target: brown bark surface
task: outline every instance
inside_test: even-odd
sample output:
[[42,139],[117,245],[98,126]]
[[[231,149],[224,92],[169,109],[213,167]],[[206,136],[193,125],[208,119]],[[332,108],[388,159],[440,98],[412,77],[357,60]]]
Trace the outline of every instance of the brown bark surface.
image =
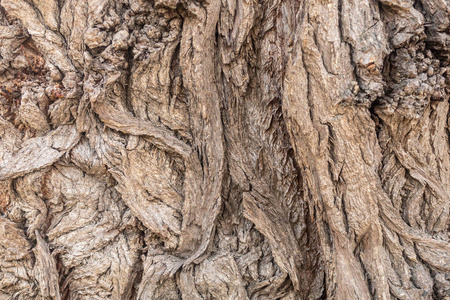
[[450,124],[449,101],[450,75],[450,0],[0,0],[0,299],[352,299],[450,299]]

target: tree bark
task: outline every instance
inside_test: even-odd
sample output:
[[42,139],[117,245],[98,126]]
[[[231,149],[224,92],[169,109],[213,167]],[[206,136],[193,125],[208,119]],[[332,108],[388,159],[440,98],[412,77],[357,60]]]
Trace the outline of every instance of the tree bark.
[[450,299],[450,115],[449,110],[450,0],[110,0],[0,0],[0,299],[424,299]]

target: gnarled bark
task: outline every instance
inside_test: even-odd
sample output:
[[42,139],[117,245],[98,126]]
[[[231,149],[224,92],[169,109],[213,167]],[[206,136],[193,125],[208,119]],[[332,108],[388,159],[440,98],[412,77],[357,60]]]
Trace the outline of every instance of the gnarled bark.
[[450,299],[450,146],[449,79],[450,3],[446,0],[301,0],[201,0],[0,0],[0,299]]

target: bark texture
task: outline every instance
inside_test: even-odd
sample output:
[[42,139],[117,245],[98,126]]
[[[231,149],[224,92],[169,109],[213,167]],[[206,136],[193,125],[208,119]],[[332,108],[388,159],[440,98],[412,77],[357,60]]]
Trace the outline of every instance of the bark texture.
[[0,299],[380,299],[450,299],[450,124],[449,101],[450,75],[450,0],[0,0]]

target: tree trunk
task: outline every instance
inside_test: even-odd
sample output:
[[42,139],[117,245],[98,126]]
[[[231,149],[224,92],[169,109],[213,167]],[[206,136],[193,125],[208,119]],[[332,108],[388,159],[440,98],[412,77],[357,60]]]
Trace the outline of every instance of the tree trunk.
[[449,112],[450,0],[59,0],[0,0],[0,299],[450,299],[450,116]]

